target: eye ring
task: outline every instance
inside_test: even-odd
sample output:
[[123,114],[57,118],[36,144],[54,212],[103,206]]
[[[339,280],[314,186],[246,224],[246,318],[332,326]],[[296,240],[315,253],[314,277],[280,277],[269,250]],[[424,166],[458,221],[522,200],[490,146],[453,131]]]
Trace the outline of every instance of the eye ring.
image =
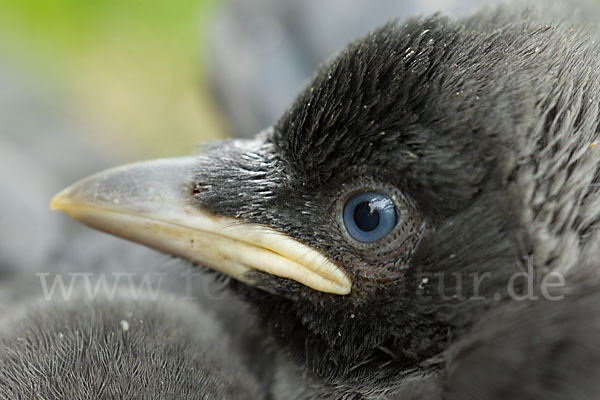
[[356,241],[367,244],[380,240],[389,234],[394,228],[401,216],[392,199],[387,194],[376,192],[360,192],[355,194],[346,201],[343,207],[341,222],[349,235]]

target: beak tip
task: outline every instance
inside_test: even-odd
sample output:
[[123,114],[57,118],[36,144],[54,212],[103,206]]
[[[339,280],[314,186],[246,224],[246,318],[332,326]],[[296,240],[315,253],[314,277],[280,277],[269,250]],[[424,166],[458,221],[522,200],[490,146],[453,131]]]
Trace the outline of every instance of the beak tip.
[[69,189],[68,188],[63,190],[57,194],[53,196],[50,202],[50,209],[54,211],[64,211],[67,207],[68,202],[69,204],[69,198],[68,193]]
[[51,199],[50,204],[50,209],[54,211],[62,209],[60,207],[60,202],[58,198],[58,196],[55,196]]

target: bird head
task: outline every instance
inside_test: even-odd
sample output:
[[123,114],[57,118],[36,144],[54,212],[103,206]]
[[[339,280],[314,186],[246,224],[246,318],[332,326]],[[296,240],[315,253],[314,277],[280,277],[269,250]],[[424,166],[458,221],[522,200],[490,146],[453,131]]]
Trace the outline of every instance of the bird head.
[[[549,124],[557,117],[550,93],[557,82],[543,77],[553,64],[552,51],[533,51],[545,41],[543,33],[521,34],[518,24],[499,31],[482,32],[473,24],[453,22],[438,16],[400,25],[391,23],[356,41],[323,66],[277,123],[251,140],[235,140],[214,144],[195,156],[138,163],[112,169],[84,179],[55,196],[51,206],[90,226],[155,248],[230,276],[230,288],[255,306],[276,339],[321,376],[361,376],[374,373],[384,375],[382,365],[397,365],[406,370],[425,367],[491,303],[506,297],[508,280],[518,269],[521,257],[532,253],[537,238],[532,222],[542,211],[533,208],[536,190],[535,153],[549,142]],[[552,257],[541,255],[540,264]]]

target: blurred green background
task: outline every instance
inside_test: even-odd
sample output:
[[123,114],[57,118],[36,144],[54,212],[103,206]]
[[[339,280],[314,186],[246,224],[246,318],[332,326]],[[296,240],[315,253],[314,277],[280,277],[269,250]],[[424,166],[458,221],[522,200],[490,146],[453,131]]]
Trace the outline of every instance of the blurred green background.
[[31,84],[40,88],[82,126],[93,126],[95,129],[82,129],[82,135],[95,135],[91,140],[118,157],[156,157],[191,153],[199,143],[226,135],[227,129],[214,104],[205,74],[206,32],[219,0],[95,0],[2,0],[0,4],[0,51],[11,68],[20,71]]

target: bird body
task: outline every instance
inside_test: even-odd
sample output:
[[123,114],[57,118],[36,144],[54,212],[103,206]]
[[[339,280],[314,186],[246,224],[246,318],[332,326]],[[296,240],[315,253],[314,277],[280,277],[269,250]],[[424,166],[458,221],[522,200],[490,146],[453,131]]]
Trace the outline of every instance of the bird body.
[[231,347],[231,336],[221,330],[221,325],[214,317],[194,303],[157,294],[132,297],[128,291],[117,292],[113,298],[99,296],[91,301],[85,291],[81,290],[67,300],[41,300],[19,307],[0,319],[0,344],[3,350],[0,359],[0,399],[113,399],[117,398],[164,399],[262,398],[261,389],[257,378],[246,368],[238,354],[228,351]]
[[[566,398],[577,390],[593,398],[600,390],[594,378],[599,358],[593,337],[599,333],[597,291],[598,222],[600,210],[598,154],[600,73],[600,54],[594,34],[576,22],[562,21],[532,8],[499,6],[456,21],[438,15],[401,24],[391,23],[354,42],[323,66],[278,122],[252,140],[237,140],[214,145],[195,158],[156,161],[112,170],[86,179],[57,195],[52,205],[91,226],[176,255],[232,276],[230,289],[255,308],[278,358],[272,393],[274,398],[541,398],[552,386],[554,398]],[[589,377],[565,373],[586,346],[592,349],[587,357]],[[552,373],[529,377],[525,383],[509,373],[505,382],[494,377],[514,367],[529,371],[544,368]],[[567,320],[578,335],[569,336],[562,322]]]

